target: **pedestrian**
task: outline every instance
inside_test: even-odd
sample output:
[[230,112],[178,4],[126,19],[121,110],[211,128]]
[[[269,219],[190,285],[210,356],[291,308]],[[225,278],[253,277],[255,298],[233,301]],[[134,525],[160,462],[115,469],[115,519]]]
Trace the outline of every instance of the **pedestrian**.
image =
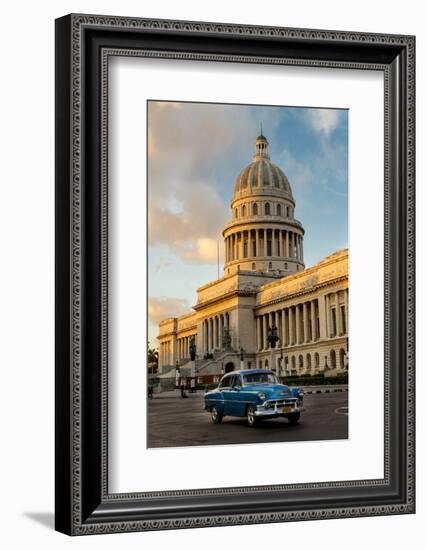
[[195,386],[195,377],[192,377],[190,383],[191,393],[194,393],[196,391]]
[[188,397],[185,391],[186,387],[186,384],[183,378],[181,380],[181,387],[180,385],[181,392],[181,396],[182,398],[186,398]]

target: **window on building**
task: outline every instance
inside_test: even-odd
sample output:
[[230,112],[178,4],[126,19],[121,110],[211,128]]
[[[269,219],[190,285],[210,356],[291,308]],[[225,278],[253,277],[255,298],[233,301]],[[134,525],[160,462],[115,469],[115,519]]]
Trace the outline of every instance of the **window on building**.
[[288,206],[286,208],[286,217],[289,217],[290,213],[289,215],[290,210]]
[[265,215],[270,215],[270,205],[267,201],[267,203],[265,203]]
[[281,212],[281,206],[279,203],[277,206],[277,216],[281,216],[282,215]]
[[247,241],[243,241],[243,257],[246,258],[247,256],[247,251],[248,245]]
[[341,317],[341,322],[342,334],[346,334],[347,333],[346,322],[346,310],[345,305],[343,305],[340,307]]
[[284,264],[284,269],[287,270],[288,270],[288,264],[286,261]]
[[332,322],[331,333],[332,331],[331,337],[336,336],[337,332],[336,327],[336,308],[332,308],[331,311]]
[[320,362],[319,355],[318,353],[315,353],[315,368],[318,369],[319,367]]
[[234,214],[235,218],[238,218],[238,210],[236,207],[234,210]]
[[272,256],[272,242],[269,238],[267,241],[267,256]]
[[269,262],[269,269],[272,269],[272,262]]
[[242,216],[245,217],[246,215],[246,207],[244,204],[242,207]]
[[256,264],[254,263],[252,263],[252,270],[255,270],[256,268]]
[[339,355],[340,359],[340,368],[343,369],[345,368],[345,351],[344,349],[340,349]]
[[257,203],[254,203],[252,209],[253,215],[257,215],[258,213],[258,208]]

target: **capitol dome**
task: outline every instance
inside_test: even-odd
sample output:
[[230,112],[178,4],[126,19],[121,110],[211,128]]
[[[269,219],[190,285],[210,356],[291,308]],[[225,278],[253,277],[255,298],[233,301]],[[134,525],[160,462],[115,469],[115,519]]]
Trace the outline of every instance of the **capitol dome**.
[[294,216],[295,204],[289,180],[281,168],[271,162],[269,152],[269,144],[267,138],[261,134],[255,140],[255,154],[251,163],[242,170],[236,179],[231,203],[232,221],[226,225],[223,231],[225,242],[225,274],[230,275],[238,271],[264,272],[281,277],[304,269],[303,254],[303,240],[304,230],[302,225]]
[[281,169],[281,168],[271,162],[268,151],[268,141],[262,134],[256,138],[256,153],[252,162],[241,171],[235,182],[234,193],[246,192],[249,193],[255,193],[264,190],[281,192],[288,196],[288,198],[293,199],[291,188],[288,178]]

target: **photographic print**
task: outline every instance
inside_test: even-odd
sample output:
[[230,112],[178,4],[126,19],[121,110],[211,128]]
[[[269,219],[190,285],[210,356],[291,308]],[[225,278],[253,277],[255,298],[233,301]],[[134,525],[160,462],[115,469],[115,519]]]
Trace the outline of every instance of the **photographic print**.
[[348,148],[348,111],[343,109],[152,101],[148,101],[148,366],[147,444],[148,448],[348,439],[349,343]]

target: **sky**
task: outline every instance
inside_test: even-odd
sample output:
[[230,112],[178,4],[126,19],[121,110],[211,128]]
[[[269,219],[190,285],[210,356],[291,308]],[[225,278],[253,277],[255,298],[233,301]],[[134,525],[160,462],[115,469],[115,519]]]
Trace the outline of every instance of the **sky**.
[[282,169],[288,177],[296,204],[295,217],[304,225],[304,259],[307,268],[337,250],[348,246],[348,110],[330,109],[148,101],[148,332],[151,345],[157,346],[158,323],[161,319],[187,313],[196,302],[196,288],[218,278],[217,250],[219,241],[219,276],[223,275],[223,247],[222,228],[231,218],[230,204],[237,176],[251,161],[255,151],[255,140],[261,129],[268,140],[271,161]]

